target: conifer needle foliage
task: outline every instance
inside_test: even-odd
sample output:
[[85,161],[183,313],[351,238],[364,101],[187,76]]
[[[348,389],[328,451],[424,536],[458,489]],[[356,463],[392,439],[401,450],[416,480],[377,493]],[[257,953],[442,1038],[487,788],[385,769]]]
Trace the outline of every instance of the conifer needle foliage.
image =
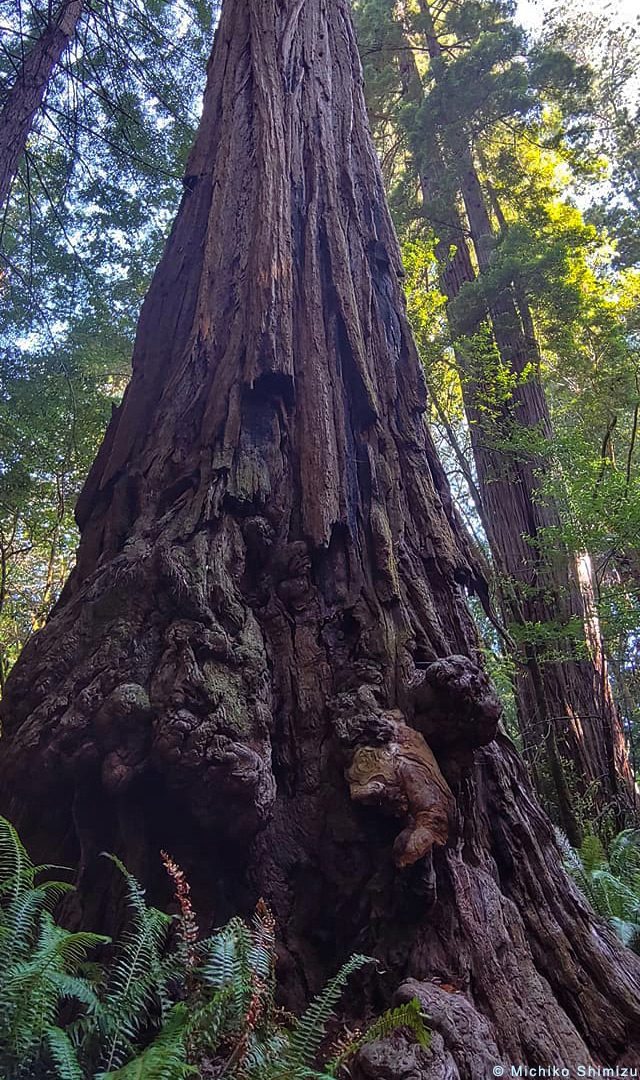
[[[124,878],[129,911],[128,923],[118,942],[90,932],[71,933],[55,921],[53,910],[72,885],[49,877],[56,867],[34,865],[12,824],[0,817],[0,1076],[7,1080],[177,1080],[202,1074],[231,1080],[311,1080],[339,1076],[347,1060],[366,1043],[405,1028],[425,1049],[430,1043],[417,1000],[388,1011],[361,1034],[340,1041],[324,1054],[328,1027],[350,976],[373,961],[368,956],[353,955],[299,1018],[291,1018],[276,1005],[275,922],[266,902],[259,901],[250,925],[238,917],[203,940],[198,940],[198,926],[185,874],[164,851],[161,856],[175,889],[179,912],[175,918],[147,905],[143,888],[114,855],[107,856]],[[103,961],[99,947],[110,944],[109,959]]]

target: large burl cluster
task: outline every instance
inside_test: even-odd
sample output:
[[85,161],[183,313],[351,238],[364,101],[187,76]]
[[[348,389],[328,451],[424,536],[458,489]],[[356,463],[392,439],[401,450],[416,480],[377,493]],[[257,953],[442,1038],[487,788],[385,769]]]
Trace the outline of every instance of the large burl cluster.
[[407,700],[414,726],[410,726],[401,710],[385,709],[380,705],[374,688],[366,685],[339,695],[334,704],[334,724],[336,733],[350,760],[345,772],[352,800],[363,804],[375,806],[405,822],[393,846],[394,863],[400,868],[410,866],[429,854],[434,846],[445,846],[456,801],[427,739],[448,755],[469,759],[474,748],[486,744],[495,737],[502,708],[488,678],[467,656],[451,656],[431,663],[424,671],[416,671],[408,687]]

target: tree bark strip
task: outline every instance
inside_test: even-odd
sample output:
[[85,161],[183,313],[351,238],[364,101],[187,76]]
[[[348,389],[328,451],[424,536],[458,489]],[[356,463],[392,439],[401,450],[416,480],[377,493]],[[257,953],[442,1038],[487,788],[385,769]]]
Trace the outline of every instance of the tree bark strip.
[[26,146],[36,113],[42,105],[52,75],[73,36],[84,7],[84,0],[64,0],[58,11],[57,19],[46,26],[41,35],[26,55],[13,85],[9,90],[0,113],[0,210],[4,207]]
[[[260,894],[272,905],[280,932],[280,978],[287,1004],[296,1008],[355,949],[379,956],[382,971],[352,989],[354,1013],[418,988],[437,1029],[434,1056],[421,1051],[412,1075],[478,1078],[492,1053],[504,1062],[613,1063],[640,1046],[639,963],[591,913],[563,874],[550,825],[533,800],[521,764],[507,738],[496,733],[499,708],[476,661],[476,640],[460,587],[481,585],[424,422],[425,388],[405,312],[399,253],[368,128],[349,0],[225,0],[210,66],[202,122],[187,171],[193,178],[140,315],[131,386],[112,421],[77,508],[83,534],[76,568],[46,627],[31,639],[9,677],[2,705],[0,809],[16,818],[36,856],[81,862],[75,917],[95,924],[109,912],[100,850],[116,850],[159,903],[167,897],[158,850],[170,850],[192,880],[195,906],[218,923],[234,912],[248,912]],[[411,1048],[405,1042],[387,1070],[368,1053],[357,1066],[368,1076],[401,1076]]]

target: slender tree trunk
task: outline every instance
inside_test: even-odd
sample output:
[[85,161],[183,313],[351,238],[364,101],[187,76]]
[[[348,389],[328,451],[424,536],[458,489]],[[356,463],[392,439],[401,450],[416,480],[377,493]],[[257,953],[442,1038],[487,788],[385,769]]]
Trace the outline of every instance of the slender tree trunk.
[[4,205],[7,199],[22,156],[25,150],[35,115],[42,104],[53,72],[73,36],[84,6],[84,0],[64,0],[59,9],[55,21],[48,24],[25,57],[13,85],[9,90],[0,113],[0,210]]
[[436,1031],[433,1054],[381,1043],[360,1058],[360,1075],[482,1077],[491,1063],[611,1064],[640,1049],[639,963],[587,909],[563,873],[549,823],[533,801],[519,758],[497,727],[497,700],[475,662],[476,641],[459,585],[474,583],[475,571],[424,421],[425,389],[405,313],[399,256],[368,127],[348,0],[225,0],[210,67],[202,121],[189,166],[190,185],[140,316],[131,385],[108,431],[77,508],[83,534],[76,568],[46,627],[30,640],[8,681],[2,708],[1,808],[16,816],[28,842],[52,859],[80,857],[79,916],[95,920],[106,899],[98,852],[116,849],[162,901],[158,849],[169,849],[188,871],[198,906],[218,921],[264,897],[272,904],[280,932],[280,977],[287,1003],[296,1006],[354,949],[378,955],[382,970],[354,989],[353,1012],[417,991]]
[[[446,207],[441,196],[438,205],[439,257],[443,292],[448,297],[448,310],[481,497],[483,523],[497,573],[504,618],[511,633],[523,643],[518,647],[515,688],[524,749],[536,786],[573,843],[580,842],[580,830],[574,807],[576,793],[588,794],[599,812],[612,807],[621,826],[637,816],[637,794],[621,721],[612,696],[595,611],[588,556],[573,560],[558,540],[552,553],[549,535],[561,533],[561,516],[552,498],[540,495],[540,478],[545,472],[545,457],[525,447],[551,435],[551,424],[541,380],[538,345],[526,295],[508,286],[487,305],[492,335],[498,353],[484,366],[465,341],[465,328],[458,323],[454,303],[464,285],[477,281],[467,235],[472,239],[480,273],[488,271],[496,241],[478,175],[464,132],[456,128],[457,137],[447,166],[444,148],[431,145],[418,169],[426,203],[451,188]],[[403,50],[400,62],[409,98],[419,105],[423,97],[422,84],[411,49]],[[497,360],[517,380],[506,401],[494,404],[493,414],[485,407],[494,395]],[[441,52],[426,0],[420,0],[430,58],[440,60]],[[549,645],[526,640],[527,629],[557,628]],[[464,203],[466,223],[455,203],[456,186]],[[446,182],[453,168],[456,184]]]

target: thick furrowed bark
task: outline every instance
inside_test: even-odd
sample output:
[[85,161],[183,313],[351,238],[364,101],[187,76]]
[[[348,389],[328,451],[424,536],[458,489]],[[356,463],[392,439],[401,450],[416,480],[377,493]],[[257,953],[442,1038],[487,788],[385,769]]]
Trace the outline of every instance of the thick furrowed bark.
[[[36,854],[81,861],[75,918],[94,921],[102,914],[98,851],[115,848],[160,901],[158,849],[167,848],[188,872],[199,910],[218,922],[264,895],[273,907],[281,933],[281,979],[288,1004],[299,1004],[355,948],[380,956],[385,974],[363,984],[358,1007],[390,996],[408,978],[459,983],[472,1031],[486,1030],[506,1060],[533,1062],[551,1050],[562,1062],[617,1059],[640,1016],[640,996],[630,983],[635,962],[589,914],[561,873],[549,826],[532,800],[519,763],[506,739],[495,740],[498,706],[486,679],[474,665],[475,638],[459,587],[477,574],[424,423],[424,388],[403,305],[399,255],[368,130],[347,0],[305,0],[305,4],[227,0],[214,46],[201,128],[189,165],[190,185],[140,317],[131,386],[111,425],[77,508],[83,535],[76,569],[46,627],[31,640],[9,679],[2,708],[1,809],[15,817]],[[442,1049],[463,1076],[479,1076],[478,1042],[453,1035],[454,1001],[441,989]]]

